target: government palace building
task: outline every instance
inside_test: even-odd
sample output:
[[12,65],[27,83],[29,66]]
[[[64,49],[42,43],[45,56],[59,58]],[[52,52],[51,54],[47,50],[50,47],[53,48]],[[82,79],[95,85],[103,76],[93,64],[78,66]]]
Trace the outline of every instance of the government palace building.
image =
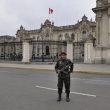
[[18,29],[16,33],[16,37],[14,36],[0,36],[0,55],[3,56],[8,57],[13,56],[22,55],[23,53],[23,43],[27,37],[29,39],[30,49],[30,59],[37,59],[43,56],[44,60],[46,58],[58,59],[60,56],[60,52],[63,51],[67,52],[67,38],[71,38],[73,47],[71,51],[71,47],[69,51],[71,53],[72,50],[73,59],[75,62],[100,63],[109,63],[110,59],[110,0],[97,0],[96,3],[96,7],[91,10],[96,14],[96,21],[88,20],[88,18],[85,14],[82,18],[82,20],[77,22],[78,23],[73,25],[59,26],[55,26],[54,22],[53,22],[49,20],[45,20],[43,24],[41,22],[41,26],[40,29],[28,30],[24,29],[26,28],[22,26],[21,25],[19,31]]

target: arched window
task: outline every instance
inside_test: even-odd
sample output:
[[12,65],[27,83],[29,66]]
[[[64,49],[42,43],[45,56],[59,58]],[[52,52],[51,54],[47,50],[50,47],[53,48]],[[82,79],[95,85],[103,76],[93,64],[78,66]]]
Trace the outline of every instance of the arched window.
[[50,40],[49,34],[47,32],[46,36],[46,40]]
[[49,55],[49,46],[46,46],[46,55]]
[[11,53],[13,51],[13,47],[11,45]]
[[3,52],[3,48],[1,48],[1,52]]
[[39,53],[39,46],[37,49],[37,53]]
[[40,37],[38,35],[37,40],[40,40]]
[[74,40],[75,39],[75,35],[73,34],[71,34],[71,38]]
[[68,38],[69,36],[69,34],[67,32],[65,35],[65,38]]
[[82,39],[85,38],[86,38],[86,31],[83,31],[82,34]]
[[62,35],[60,34],[59,39],[61,42],[62,38]]
[[35,36],[33,36],[33,39],[35,39]]
[[40,51],[39,44],[37,46],[37,53],[39,54]]

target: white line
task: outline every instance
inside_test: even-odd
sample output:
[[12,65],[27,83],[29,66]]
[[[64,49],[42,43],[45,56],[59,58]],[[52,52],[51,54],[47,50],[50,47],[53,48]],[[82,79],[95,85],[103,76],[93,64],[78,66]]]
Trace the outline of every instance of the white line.
[[77,78],[70,78],[73,79],[83,80],[87,80],[89,79],[85,79]]
[[[71,93],[81,95],[93,97],[96,97],[96,95],[87,94],[75,92],[69,92]],[[57,91],[57,89],[50,88],[38,86],[35,87],[44,89]],[[64,89],[63,92],[65,92]]]
[[103,82],[107,82],[109,81],[99,80],[91,80],[94,81],[99,81]]
[[96,81],[109,82],[107,81],[101,80],[97,80],[87,79],[75,78],[70,78],[72,79],[83,80],[85,80]]

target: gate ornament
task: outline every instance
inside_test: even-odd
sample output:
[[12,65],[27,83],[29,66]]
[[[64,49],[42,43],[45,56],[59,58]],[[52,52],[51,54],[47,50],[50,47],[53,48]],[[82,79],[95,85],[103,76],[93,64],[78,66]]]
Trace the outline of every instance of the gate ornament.
[[88,34],[90,35],[86,38],[85,39],[84,41],[87,42],[91,43],[92,41],[92,43],[97,39],[95,38],[94,38],[92,34]]
[[23,38],[24,43],[25,42],[28,42],[32,40],[32,38],[28,37],[27,38]]
[[69,36],[64,39],[69,43],[71,43],[75,40],[73,39]]

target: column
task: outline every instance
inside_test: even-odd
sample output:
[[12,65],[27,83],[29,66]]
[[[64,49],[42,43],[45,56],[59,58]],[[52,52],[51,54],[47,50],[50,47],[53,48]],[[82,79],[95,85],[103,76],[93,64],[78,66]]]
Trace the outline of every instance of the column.
[[110,46],[110,7],[108,10],[108,21],[109,19],[108,28],[108,42],[109,40],[108,44],[109,48]]
[[110,64],[110,48],[107,48],[107,55],[106,60],[106,64]]
[[97,26],[98,30],[98,45],[101,45],[102,44],[101,37],[101,18],[98,18],[98,28]]
[[73,40],[70,38],[65,39],[67,40],[67,58],[71,60],[73,63]]
[[[108,8],[108,21],[109,19],[108,23],[109,21],[108,26],[108,48],[106,48],[107,50],[106,49],[107,53],[106,51],[107,55],[106,60],[106,64],[110,64],[110,8]],[[108,0],[108,3],[110,3],[110,0]]]
[[108,45],[110,48],[110,16],[109,18],[109,26],[108,30],[109,28],[108,37]]
[[29,40],[24,40],[23,43],[23,50],[22,54],[23,52],[23,57],[22,62],[27,63],[31,62],[30,61],[30,47]]
[[96,64],[102,64],[102,47],[96,47],[94,53],[95,51],[95,55],[94,62]]
[[84,46],[84,63],[93,63],[93,62],[94,58],[93,60],[94,55],[93,46],[93,40],[94,38],[90,36],[86,38]]
[[93,43],[85,43],[85,47],[84,45],[85,49],[84,54],[85,52],[84,56],[85,54],[84,59],[84,63],[92,63],[93,62],[92,58],[93,52]]
[[75,33],[75,40],[77,43],[77,37],[78,37],[77,33]]
[[80,40],[82,40],[82,30],[80,33]]

